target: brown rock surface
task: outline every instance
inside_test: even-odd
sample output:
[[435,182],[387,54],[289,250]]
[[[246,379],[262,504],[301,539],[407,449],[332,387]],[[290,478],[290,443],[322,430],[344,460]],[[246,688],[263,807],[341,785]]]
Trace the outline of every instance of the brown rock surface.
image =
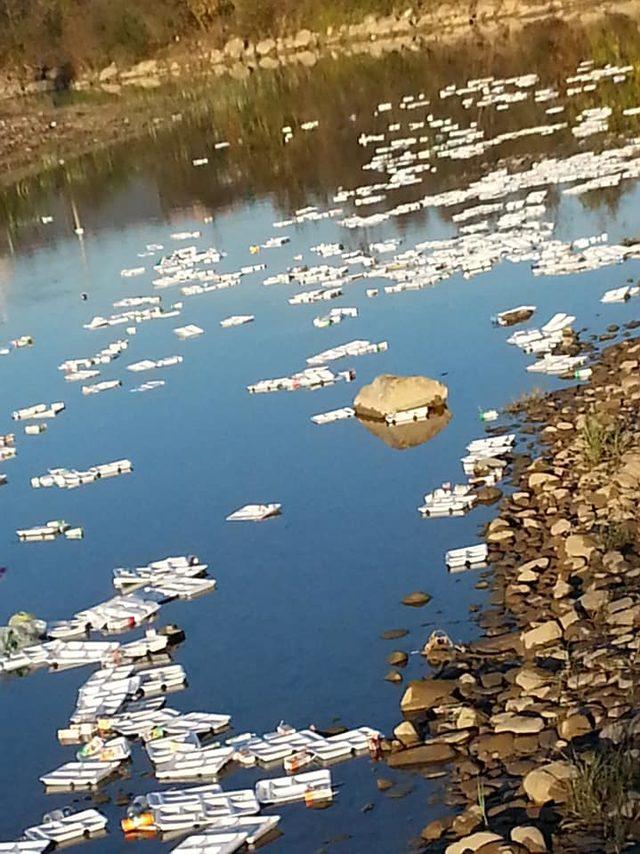
[[539,829],[533,826],[519,826],[512,829],[510,836],[513,841],[523,846],[532,854],[544,854],[548,851],[544,837]]
[[362,388],[357,395],[353,404],[356,413],[359,417],[373,419],[382,419],[395,413],[425,406],[440,409],[446,404],[448,391],[445,385],[435,380],[420,376],[403,377],[387,374],[379,376],[370,384]]
[[437,742],[410,747],[404,750],[392,753],[387,757],[387,762],[390,767],[402,767],[415,765],[450,762],[456,755],[455,751],[449,744]]
[[550,620],[542,624],[523,633],[522,639],[525,649],[532,649],[536,647],[547,645],[556,641],[562,637],[562,632],[560,627],[555,620]]
[[566,761],[555,761],[539,767],[528,773],[522,782],[526,794],[536,805],[543,805],[549,802],[561,802],[566,799],[568,791],[568,782],[572,773],[570,763]]
[[403,712],[410,713],[428,710],[450,697],[456,687],[455,683],[447,680],[425,679],[411,681],[404,692],[401,702],[401,708]]

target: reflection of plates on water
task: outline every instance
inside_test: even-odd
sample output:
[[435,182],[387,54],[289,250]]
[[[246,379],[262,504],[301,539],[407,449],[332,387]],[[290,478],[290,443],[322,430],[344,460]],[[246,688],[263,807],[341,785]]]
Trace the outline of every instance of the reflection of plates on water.
[[445,408],[440,412],[422,420],[398,425],[389,425],[384,421],[359,418],[357,420],[371,433],[380,439],[391,448],[402,450],[423,444],[436,436],[449,422],[452,416],[449,409]]

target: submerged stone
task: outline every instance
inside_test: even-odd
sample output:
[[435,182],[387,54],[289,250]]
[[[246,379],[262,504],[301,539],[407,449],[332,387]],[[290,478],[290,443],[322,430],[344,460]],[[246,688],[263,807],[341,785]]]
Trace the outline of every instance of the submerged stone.
[[409,631],[405,629],[392,629],[388,630],[385,630],[380,636],[381,639],[386,640],[390,640],[399,639],[409,634]]
[[407,606],[420,607],[427,604],[432,599],[431,595],[423,591],[416,591],[407,595],[403,598],[402,603]]

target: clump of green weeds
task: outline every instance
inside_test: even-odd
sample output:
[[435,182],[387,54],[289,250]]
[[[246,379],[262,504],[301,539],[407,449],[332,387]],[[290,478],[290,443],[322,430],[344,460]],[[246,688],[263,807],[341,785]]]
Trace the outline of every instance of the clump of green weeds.
[[504,407],[506,413],[513,414],[526,413],[530,407],[539,403],[543,400],[545,393],[540,387],[536,387],[526,392],[524,392]]
[[591,467],[607,462],[618,462],[628,442],[624,429],[620,423],[613,423],[594,409],[586,415],[581,431],[584,458]]
[[600,542],[605,551],[622,551],[631,546],[636,542],[636,533],[632,524],[628,521],[607,521],[599,526],[597,531]]
[[569,810],[582,826],[601,831],[604,840],[613,845],[616,852],[621,850],[630,831],[632,816],[627,814],[626,805],[638,781],[637,762],[626,744],[613,748],[600,749],[575,757],[572,763],[573,773],[571,778],[568,805]]

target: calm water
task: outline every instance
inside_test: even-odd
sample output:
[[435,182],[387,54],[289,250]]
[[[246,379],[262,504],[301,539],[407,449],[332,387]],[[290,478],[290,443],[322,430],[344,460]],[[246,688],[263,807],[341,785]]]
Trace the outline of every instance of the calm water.
[[[406,244],[456,233],[451,221],[437,212],[390,222],[361,234],[328,221],[285,229],[292,243],[251,257],[248,247],[278,233],[271,225],[305,202],[326,204],[338,187],[372,180],[359,170],[366,156],[355,140],[361,130],[382,126],[370,117],[377,103],[425,89],[429,67],[419,58],[406,59],[400,83],[395,56],[356,81],[357,120],[309,101],[301,118],[329,116],[316,134],[249,155],[253,137],[244,139],[244,154],[228,152],[198,171],[189,165],[218,138],[202,119],[166,137],[111,154],[107,163],[86,161],[74,180],[62,173],[44,187],[32,188],[7,231],[7,248],[0,260],[1,338],[32,334],[37,345],[0,360],[2,399],[0,434],[12,430],[11,410],[40,401],[65,400],[68,408],[39,438],[18,434],[18,458],[3,465],[11,483],[1,491],[0,540],[6,573],[0,582],[1,619],[22,608],[55,620],[111,596],[111,569],[191,551],[210,564],[219,589],[198,601],[164,606],[161,623],[176,621],[188,634],[175,656],[189,674],[189,688],[169,698],[176,709],[230,712],[236,732],[269,730],[283,718],[294,725],[369,724],[389,732],[398,720],[401,688],[383,682],[386,655],[394,649],[417,650],[435,626],[460,641],[476,636],[468,605],[484,602],[475,572],[449,576],[442,560],[447,549],[472,543],[494,511],[480,508],[464,519],[425,521],[415,512],[424,492],[461,475],[459,459],[468,441],[482,434],[477,409],[501,406],[533,386],[553,387],[558,381],[525,373],[529,359],[505,343],[507,332],[491,327],[490,315],[515,304],[535,303],[541,323],[559,309],[595,330],[636,317],[635,305],[600,306],[601,293],[640,273],[637,261],[577,277],[534,279],[526,265],[505,264],[468,282],[459,276],[424,292],[367,300],[364,289],[386,283],[368,279],[349,286],[338,305],[357,305],[361,316],[328,329],[314,329],[311,319],[337,303],[292,307],[286,303],[295,286],[262,287],[262,278],[286,269],[295,254],[315,263],[310,245],[338,241],[353,249],[374,240],[402,235]],[[403,852],[428,820],[441,812],[442,782],[394,772],[365,758],[333,766],[339,794],[330,810],[310,812],[298,804],[281,810],[283,837],[270,847],[275,851]],[[114,299],[151,292],[151,270],[136,280],[119,277],[148,242],[175,248],[170,232],[200,229],[199,247],[215,245],[229,254],[217,269],[232,270],[260,261],[269,267],[227,291],[186,298],[181,320],[141,324],[125,355],[103,369],[101,379],[122,378],[125,388],[86,399],[56,368],[66,358],[89,356],[124,334],[124,327],[89,332],[81,327],[95,314],[109,314]],[[45,811],[74,801],[70,795],[44,796],[37,777],[72,758],[73,749],[58,746],[54,731],[66,724],[86,670],[5,680],[0,683],[0,747],[6,772],[0,780],[0,838],[15,838]],[[357,389],[381,372],[425,374],[447,382],[453,419],[430,443],[407,451],[392,450],[354,421],[317,427],[309,416],[350,403]],[[345,361],[357,370],[357,382],[312,392],[250,396],[244,387],[251,382],[300,370],[307,356],[354,338],[389,341],[389,352]],[[562,196],[554,212],[556,235],[564,240],[608,230],[610,242],[640,232],[640,191],[626,183],[623,194],[589,197],[589,205]],[[55,466],[83,467],[124,457],[134,461],[134,474],[72,491],[30,489],[29,478]],[[55,518],[85,527],[84,541],[18,544],[14,530]],[[156,376],[129,374],[127,363],[182,353],[184,364],[158,373],[167,386],[147,394],[128,394],[128,387]],[[260,501],[281,501],[285,515],[262,525],[225,524],[225,516],[241,504]],[[105,803],[112,834],[89,845],[94,852],[170,849],[153,841],[124,844],[118,825],[123,809]],[[128,778],[105,788],[108,795],[154,788],[138,745]],[[483,174],[482,159],[445,167],[433,186]],[[578,147],[568,133],[561,141],[518,143],[517,154]],[[401,597],[420,588],[434,597],[424,610],[402,607]],[[234,313],[255,313],[255,324],[223,331],[218,321]],[[196,322],[206,335],[179,343],[171,329]],[[245,771],[224,777],[224,788],[238,788],[262,775]],[[499,118],[502,128],[531,122],[518,109]],[[379,775],[397,780],[396,797],[376,791]],[[382,641],[379,634],[395,626],[411,630],[402,641]],[[72,233],[71,200],[86,230],[83,241]],[[413,656],[404,678],[428,672],[420,656]],[[329,66],[314,70],[320,81],[334,82],[336,70]],[[433,88],[468,76],[447,76],[445,67]],[[47,229],[34,223],[48,212],[56,219]],[[176,290],[162,292],[166,303],[179,298]],[[511,73],[528,72],[513,59]],[[283,98],[291,93],[282,77]]]

